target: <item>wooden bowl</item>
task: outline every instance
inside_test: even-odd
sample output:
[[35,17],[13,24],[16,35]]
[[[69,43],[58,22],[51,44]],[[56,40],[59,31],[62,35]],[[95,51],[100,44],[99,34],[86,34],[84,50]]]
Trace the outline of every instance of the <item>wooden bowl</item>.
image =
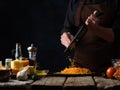
[[11,76],[11,70],[7,69],[9,70],[3,70],[5,69],[1,70],[0,71],[0,82],[5,82],[9,81],[9,80]]

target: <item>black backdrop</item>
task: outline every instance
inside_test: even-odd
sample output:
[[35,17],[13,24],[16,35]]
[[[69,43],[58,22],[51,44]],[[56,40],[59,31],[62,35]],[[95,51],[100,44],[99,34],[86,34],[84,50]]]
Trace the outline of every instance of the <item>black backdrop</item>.
[[24,57],[28,57],[28,53],[27,48],[32,43],[38,48],[37,59],[37,60],[39,63],[41,68],[48,69],[52,71],[58,71],[69,65],[69,63],[65,58],[65,56],[63,52],[65,48],[65,47],[61,45],[60,40],[60,32],[63,25],[66,11],[68,3],[69,0],[0,0],[0,60],[2,60],[4,65],[5,58],[13,58],[14,60],[14,57],[11,52],[15,47],[15,43],[17,42],[21,43],[22,47],[22,52]]

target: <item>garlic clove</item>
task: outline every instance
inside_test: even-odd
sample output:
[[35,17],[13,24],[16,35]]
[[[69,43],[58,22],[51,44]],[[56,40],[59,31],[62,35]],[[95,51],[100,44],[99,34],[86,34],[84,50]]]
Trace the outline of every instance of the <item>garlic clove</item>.
[[30,67],[31,66],[27,66],[25,67],[24,68],[24,69],[18,72],[16,76],[17,80],[24,81],[22,80],[27,80],[28,78],[27,72]]

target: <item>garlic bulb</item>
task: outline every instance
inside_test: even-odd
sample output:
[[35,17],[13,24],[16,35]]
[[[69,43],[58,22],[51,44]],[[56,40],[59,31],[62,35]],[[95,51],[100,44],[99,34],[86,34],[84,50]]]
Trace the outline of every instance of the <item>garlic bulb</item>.
[[17,79],[21,81],[29,79],[28,78],[27,72],[30,66],[26,66],[25,68],[24,66],[24,69],[18,72],[16,76]]

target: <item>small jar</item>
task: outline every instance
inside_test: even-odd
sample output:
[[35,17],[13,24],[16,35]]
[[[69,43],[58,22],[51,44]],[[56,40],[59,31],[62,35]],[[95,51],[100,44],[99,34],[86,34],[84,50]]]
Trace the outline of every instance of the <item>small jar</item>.
[[5,61],[5,67],[10,68],[11,68],[11,63],[12,59],[10,58],[6,58]]

